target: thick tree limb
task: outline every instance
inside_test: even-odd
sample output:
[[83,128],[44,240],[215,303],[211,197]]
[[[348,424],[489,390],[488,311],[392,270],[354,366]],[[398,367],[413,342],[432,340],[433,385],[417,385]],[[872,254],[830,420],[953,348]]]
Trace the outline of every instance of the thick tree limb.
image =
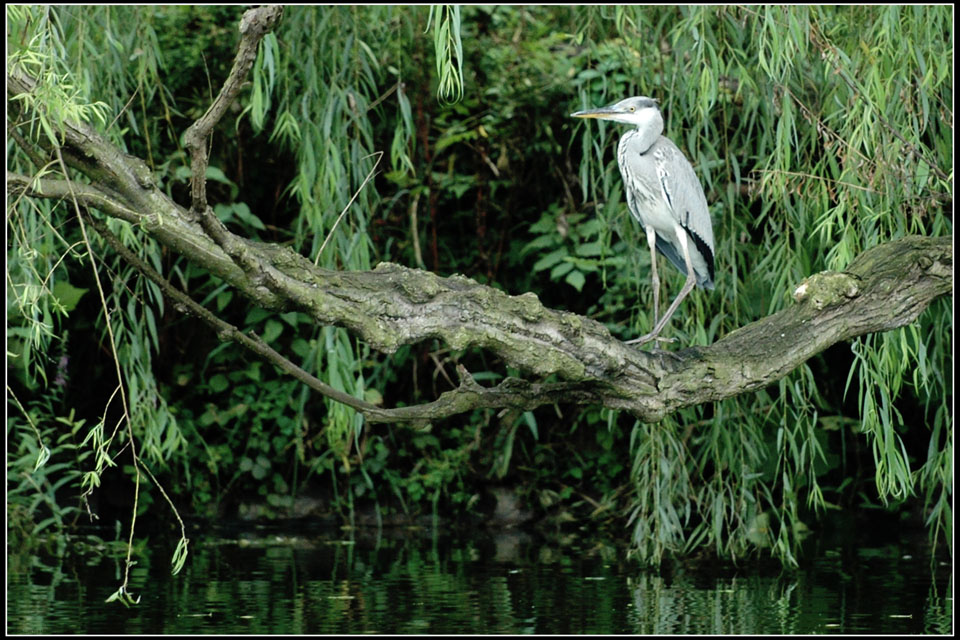
[[[629,411],[646,420],[656,420],[683,407],[721,399],[767,386],[832,344],[872,332],[887,330],[911,323],[935,299],[952,289],[952,239],[912,236],[874,247],[857,258],[844,273],[817,273],[797,288],[797,305],[741,328],[709,346],[684,349],[666,358],[640,351],[614,339],[603,325],[585,317],[545,308],[532,293],[513,296],[460,276],[445,277],[384,262],[368,272],[338,272],[321,269],[288,248],[233,238],[257,266],[272,295],[261,297],[272,309],[305,311],[322,324],[345,326],[380,351],[391,353],[401,346],[435,338],[456,349],[481,346],[502,358],[507,365],[539,377],[556,376],[558,382],[540,383],[509,379],[492,388],[481,387],[461,368],[461,386],[429,404],[395,409],[350,404],[373,421],[433,420],[477,408],[529,409],[551,403],[596,404]],[[177,230],[177,242],[168,245],[203,264],[245,292],[258,289],[215,244],[210,243],[196,224],[185,221],[188,213],[170,202],[166,210],[152,215],[175,223],[143,226],[161,241]],[[39,180],[8,174],[8,190],[35,197],[62,197],[66,192],[65,181]],[[107,197],[86,185],[76,193],[85,205],[128,220],[131,210],[118,203],[103,204]]]
[[[911,323],[935,299],[952,290],[952,238],[907,237],[867,250],[842,273],[823,273],[808,278],[795,293],[797,305],[744,327],[707,346],[684,349],[669,355],[653,355],[620,342],[601,324],[589,318],[545,308],[533,293],[513,296],[461,276],[441,277],[428,272],[385,263],[365,272],[340,272],[321,269],[289,248],[246,240],[218,226],[215,241],[192,213],[169,199],[158,187],[145,162],[124,153],[85,123],[67,123],[61,152],[68,165],[91,184],[7,173],[9,196],[60,199],[72,193],[82,205],[136,225],[159,241],[238,289],[255,304],[275,310],[300,310],[321,324],[342,326],[386,354],[404,345],[435,338],[455,349],[478,347],[490,351],[511,367],[544,382],[509,378],[494,387],[482,387],[461,367],[459,387],[424,405],[390,409],[335,395],[308,372],[300,372],[257,339],[219,326],[210,312],[191,311],[212,325],[223,339],[236,339],[326,395],[354,407],[372,421],[430,421],[478,408],[530,409],[552,403],[595,404],[632,412],[643,420],[655,421],[682,407],[714,401],[767,386],[832,344]],[[8,71],[8,97],[32,91],[36,81],[18,70]],[[41,159],[43,143],[31,143],[20,135],[12,136],[19,145],[30,145],[31,158]],[[194,192],[192,207],[202,206],[206,215],[205,195]],[[199,147],[203,148],[204,124],[198,123]]]

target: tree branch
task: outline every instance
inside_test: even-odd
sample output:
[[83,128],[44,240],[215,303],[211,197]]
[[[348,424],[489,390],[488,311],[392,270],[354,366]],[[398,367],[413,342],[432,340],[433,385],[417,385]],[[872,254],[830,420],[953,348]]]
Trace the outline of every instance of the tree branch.
[[257,48],[261,39],[274,28],[282,15],[283,9],[279,6],[263,6],[245,11],[239,27],[241,38],[232,68],[218,95],[203,116],[188,128],[184,136],[184,143],[191,155],[191,189],[192,203],[191,210],[197,218],[207,213],[206,184],[207,154],[206,141],[217,124],[237,97],[245,79],[256,58]]
[[[353,407],[372,421],[430,421],[482,407],[527,410],[552,403],[595,404],[631,412],[646,421],[655,421],[683,407],[717,400],[770,385],[828,346],[867,333],[887,330],[912,322],[935,299],[952,289],[952,238],[907,237],[867,250],[845,272],[814,274],[796,289],[795,306],[736,330],[710,346],[686,348],[670,355],[645,353],[613,338],[605,326],[589,318],[545,308],[533,293],[513,296],[458,275],[443,278],[429,272],[383,263],[370,272],[342,272],[320,269],[290,248],[247,240],[218,225],[214,242],[191,214],[160,191],[145,163],[123,152],[84,123],[70,122],[62,132],[64,159],[94,184],[72,184],[79,203],[134,224],[166,246],[231,284],[254,303],[273,310],[296,310],[308,313],[318,324],[343,326],[378,350],[389,353],[404,345],[435,338],[455,349],[484,348],[534,379],[552,378],[549,382],[506,379],[494,387],[482,387],[461,367],[459,386],[426,405],[388,409],[333,394],[318,380],[281,357],[257,339],[222,327],[184,299],[180,303],[206,319],[224,337],[237,340],[326,395]],[[63,180],[40,179],[8,173],[8,194],[60,199],[70,192]],[[37,81],[18,71],[8,71],[8,95],[32,91]],[[210,124],[206,116],[191,128],[202,146]],[[192,207],[210,208],[195,192]],[[210,117],[214,122],[223,114],[211,106]],[[19,144],[27,144],[22,136],[11,136]]]

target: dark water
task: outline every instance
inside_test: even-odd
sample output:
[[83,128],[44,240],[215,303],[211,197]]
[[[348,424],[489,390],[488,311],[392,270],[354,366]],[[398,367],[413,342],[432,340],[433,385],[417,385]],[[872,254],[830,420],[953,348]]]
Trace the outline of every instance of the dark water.
[[355,533],[310,531],[301,525],[296,529],[191,533],[190,559],[180,576],[169,576],[170,550],[156,538],[144,545],[132,573],[132,591],[143,599],[132,608],[103,602],[121,583],[123,555],[83,544],[83,538],[69,540],[60,553],[19,554],[12,548],[8,560],[8,632],[13,634],[104,633],[132,634],[415,633],[549,634],[560,633],[696,634],[917,633],[949,634],[952,630],[952,568],[942,561],[931,567],[929,558],[907,543],[854,549],[820,549],[810,566],[791,572],[725,567],[674,568],[658,574],[639,570],[613,543],[579,537],[566,544],[519,532],[458,537],[423,530],[361,531]]

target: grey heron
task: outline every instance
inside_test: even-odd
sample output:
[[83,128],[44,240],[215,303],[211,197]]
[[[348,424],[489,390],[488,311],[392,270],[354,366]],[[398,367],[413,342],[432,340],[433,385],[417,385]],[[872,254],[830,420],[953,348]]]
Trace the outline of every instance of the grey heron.
[[[627,343],[640,344],[656,339],[681,302],[696,285],[708,290],[714,289],[714,239],[711,220],[705,195],[692,166],[677,146],[663,135],[663,119],[656,100],[646,97],[629,97],[607,107],[574,112],[572,117],[601,119],[636,126],[621,136],[618,146],[618,162],[625,188],[629,212],[644,228],[651,255],[652,282],[654,297],[654,325],[650,333]],[[657,270],[656,251],[660,252],[678,269],[687,276],[681,291],[662,317],[658,319],[659,305],[659,279]]]

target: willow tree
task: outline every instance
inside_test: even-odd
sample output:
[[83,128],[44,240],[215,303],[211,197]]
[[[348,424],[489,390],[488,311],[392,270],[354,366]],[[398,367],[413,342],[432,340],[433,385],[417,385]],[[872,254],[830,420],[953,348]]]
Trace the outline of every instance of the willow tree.
[[[236,10],[11,8],[8,67],[8,297],[17,370],[25,389],[50,400],[60,387],[47,377],[48,360],[73,349],[57,326],[83,296],[68,276],[82,266],[92,278],[102,344],[114,364],[115,393],[91,429],[71,414],[65,421],[97,455],[80,480],[86,496],[123,442],[129,445],[136,475],[182,456],[188,439],[202,445],[208,468],[231,473],[232,453],[208,444],[203,434],[253,413],[269,392],[284,409],[263,432],[278,455],[290,449],[306,473],[363,471],[359,487],[377,495],[366,454],[376,422],[424,427],[463,414],[480,426],[498,420],[511,444],[521,423],[538,433],[538,407],[599,407],[608,426],[631,420],[632,486],[627,505],[635,550],[645,563],[708,544],[734,558],[762,546],[791,564],[804,527],[799,510],[828,507],[818,480],[826,430],[839,428],[871,443],[880,499],[901,500],[921,489],[936,537],[950,524],[950,389],[952,142],[950,14],[943,8],[314,8]],[[646,254],[625,214],[611,128],[584,129],[564,118],[571,111],[640,93],[661,99],[670,135],[691,157],[712,203],[719,260],[715,295],[690,297],[671,329],[679,347],[667,354],[636,350],[619,339],[649,328]],[[213,348],[202,368],[182,374],[216,393],[252,389],[225,412],[175,412],[155,372],[166,327],[182,315],[196,318],[214,335],[274,365],[285,377],[266,386],[256,365],[240,373],[203,371],[228,350]],[[447,391],[399,396],[390,389],[400,376],[389,356],[426,342],[463,355]],[[842,395],[856,395],[860,419],[849,421],[836,401],[825,400],[815,363],[829,346],[848,341],[854,353]],[[926,460],[911,461],[900,440],[905,425],[896,400],[907,389],[922,400],[930,445]],[[478,425],[429,478],[434,504],[481,438]],[[29,407],[9,394],[30,427],[20,449],[46,458],[52,435],[37,424],[49,405]],[[567,297],[576,311],[554,309],[512,283],[537,284],[544,298]],[[511,237],[508,205],[532,210],[521,240]],[[442,275],[459,255],[474,255],[472,276]],[[221,151],[256,144],[255,168]],[[320,455],[309,426],[322,398]],[[185,32],[195,37],[195,48],[166,46]],[[481,376],[469,364],[488,358],[498,362]],[[476,198],[462,211],[451,208],[469,190]],[[504,445],[497,473],[509,465],[511,445]],[[425,29],[433,35],[432,55],[423,44]],[[263,179],[282,175],[282,190]],[[295,203],[288,217],[277,203]]]

